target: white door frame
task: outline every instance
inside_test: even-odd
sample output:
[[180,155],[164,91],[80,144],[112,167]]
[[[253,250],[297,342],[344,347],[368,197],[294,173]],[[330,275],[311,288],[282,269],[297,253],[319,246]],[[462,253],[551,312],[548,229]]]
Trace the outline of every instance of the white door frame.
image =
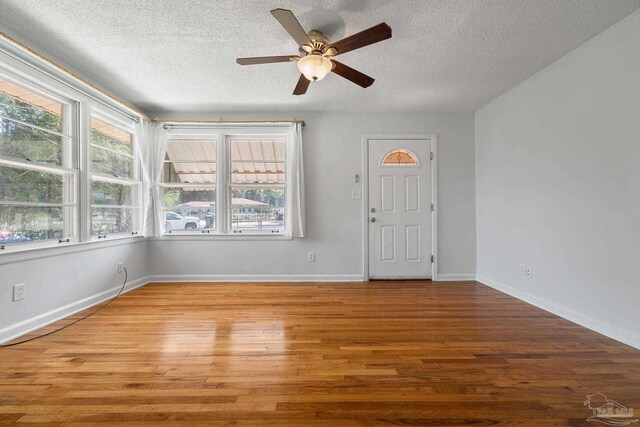
[[437,134],[364,134],[362,138],[362,209],[363,227],[362,231],[363,245],[363,277],[365,281],[369,281],[369,187],[369,140],[428,140],[430,144],[430,152],[434,154],[431,163],[431,203],[433,204],[432,221],[432,231],[431,252],[433,256],[432,271],[432,280],[437,282],[438,278],[437,236],[437,214],[438,210],[437,183]]

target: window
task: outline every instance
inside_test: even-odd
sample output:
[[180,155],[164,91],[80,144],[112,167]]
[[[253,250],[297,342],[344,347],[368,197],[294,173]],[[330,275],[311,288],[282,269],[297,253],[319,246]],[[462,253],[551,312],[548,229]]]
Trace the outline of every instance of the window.
[[139,196],[140,188],[138,163],[134,145],[135,141],[132,132],[126,129],[126,125],[117,125],[105,119],[93,116],[91,122],[91,234],[99,238],[103,238],[110,234],[126,233],[131,234],[136,234],[139,228],[140,206]]
[[230,228],[233,233],[279,233],[284,230],[285,212],[285,137],[271,138],[230,138],[230,160],[227,204],[231,205]]
[[191,139],[169,139],[164,163],[161,189],[162,205],[165,212],[165,230],[169,233],[192,232],[209,233],[216,230],[216,195],[217,173],[216,163],[217,155],[217,140],[209,138]]
[[62,243],[75,239],[76,221],[76,183],[78,172],[75,155],[75,142],[72,136],[71,103],[57,98],[48,92],[9,76],[0,76],[0,247],[17,244],[53,242]]
[[397,149],[399,150],[394,150],[385,155],[382,164],[384,166],[417,166],[418,162],[413,154],[406,150]]
[[180,125],[172,127],[167,146],[160,189],[161,200],[164,212],[165,233],[170,235],[185,234],[225,236],[280,236],[293,237],[292,215],[293,207],[288,192],[297,190],[296,184],[288,182],[291,167],[297,165],[294,159],[290,164],[287,156],[295,153],[297,129],[293,126],[267,126],[227,127]]

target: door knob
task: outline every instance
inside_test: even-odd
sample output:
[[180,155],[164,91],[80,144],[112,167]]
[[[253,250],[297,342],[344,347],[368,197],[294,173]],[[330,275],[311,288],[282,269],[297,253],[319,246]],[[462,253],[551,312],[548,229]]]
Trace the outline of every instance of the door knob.
[[375,218],[371,218],[370,220],[372,223],[376,222],[376,219]]

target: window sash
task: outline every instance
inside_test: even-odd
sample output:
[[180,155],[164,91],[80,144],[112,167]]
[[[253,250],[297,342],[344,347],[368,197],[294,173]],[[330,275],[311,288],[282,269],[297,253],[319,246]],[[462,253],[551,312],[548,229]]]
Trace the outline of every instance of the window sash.
[[[203,197],[202,202],[212,204],[209,206],[205,206],[192,209],[199,212],[198,217],[205,216],[204,227],[199,219],[197,229],[165,229],[165,235],[182,235],[186,234],[203,235],[220,234],[218,196],[219,166],[220,140],[218,136],[208,133],[187,136],[177,135],[172,135],[167,144],[167,149],[163,163],[162,181],[159,185],[160,189],[179,189],[189,191],[205,191],[214,193],[213,201]],[[171,151],[175,157],[177,151],[181,153],[193,153],[195,149],[200,155],[210,153],[210,144],[214,146],[213,154],[216,159],[206,159],[199,157],[190,159],[182,156],[172,158],[168,158]],[[195,176],[210,177],[211,182],[180,182],[181,175],[194,177]],[[178,171],[180,165],[198,165],[207,165],[210,171],[202,171],[196,167],[189,171]],[[206,217],[213,213],[213,228],[208,228],[211,223]],[[163,212],[172,212],[175,208],[165,207],[163,202]],[[175,150],[181,144],[187,145],[181,150]],[[195,142],[200,143],[201,147],[190,144]],[[167,178],[173,178],[175,181],[168,181]]]
[[[78,179],[77,179],[79,171],[75,170],[60,170],[57,168],[54,170],[36,165],[25,165],[32,167],[28,168],[16,167],[15,162],[11,162],[11,166],[23,170],[41,171],[54,174],[71,176],[72,179],[61,182],[62,203],[38,202],[31,202],[11,200],[0,201],[0,206],[13,207],[56,209],[60,209],[62,217],[61,219],[62,225],[60,240],[58,243],[65,243],[69,239],[76,239],[78,232],[77,228],[78,218],[78,200],[77,193]],[[23,247],[28,244],[31,247],[37,247],[43,244],[49,244],[56,241],[54,238],[25,242],[0,243],[4,246],[9,245],[19,244]],[[0,159],[0,166],[9,166],[9,162],[5,162]]]
[[[287,155],[289,136],[280,134],[264,135],[235,135],[227,135],[225,158],[227,169],[225,176],[225,197],[227,217],[225,234],[230,235],[282,235],[287,231],[288,212],[288,196],[287,186],[289,176],[287,172]],[[234,207],[232,201],[234,188],[272,189],[277,188],[284,191],[283,209],[284,213],[284,219],[281,227],[261,229],[262,221],[259,214],[255,215],[259,228],[242,229],[234,227],[234,219],[247,214],[249,219],[251,214],[236,213],[235,210],[242,210],[240,206]],[[242,159],[239,147],[234,148],[240,157],[234,159],[233,152],[233,142],[238,141],[248,141],[251,152],[251,142],[272,141],[282,141],[282,149],[283,159]],[[240,164],[244,166],[249,164],[260,165],[272,164],[277,166],[284,165],[282,172],[256,171],[249,174],[253,175],[284,175],[284,182],[263,183],[235,182],[233,176],[239,173],[234,172],[234,166]],[[277,154],[278,150],[275,146],[273,151]],[[269,206],[270,211],[274,209]],[[252,209],[249,206],[245,208]]]
[[161,197],[163,199],[165,194],[163,190],[179,189],[187,192],[200,191],[204,194],[214,193],[214,198],[206,198],[202,195],[200,202],[210,205],[189,208],[198,211],[197,215],[188,213],[178,212],[189,209],[184,207],[178,208],[178,206],[168,207],[164,205],[164,199],[162,201],[163,216],[170,212],[174,212],[182,216],[198,216],[197,227],[194,229],[178,229],[166,227],[166,222],[171,220],[164,219],[165,223],[165,234],[191,234],[195,233],[204,234],[213,234],[217,232],[218,228],[217,189],[216,183],[196,183],[192,184],[186,183],[171,183],[167,184],[161,183],[159,185]]
[[[273,235],[280,235],[286,232],[288,219],[287,206],[287,195],[286,184],[272,185],[267,184],[255,185],[239,185],[228,183],[227,199],[227,209],[228,214],[227,221],[227,234],[234,235],[242,234],[245,235]],[[269,227],[262,229],[262,222],[266,215],[265,213],[253,212],[243,212],[243,210],[255,211],[262,207],[247,205],[248,206],[233,205],[233,190],[236,188],[271,189],[282,189],[284,192],[283,206],[267,206],[266,209],[270,211],[268,217],[275,217],[275,211],[281,209],[285,212],[282,225],[277,227],[269,228]],[[239,226],[234,228],[234,219],[238,220],[235,224],[239,224],[239,219],[244,216],[247,219],[251,220],[251,216],[255,216],[255,221],[258,222],[258,229],[254,228],[240,229]]]
[[[140,175],[140,160],[136,146],[137,142],[134,131],[130,126],[108,117],[100,111],[90,110],[90,128],[88,146],[88,150],[90,154],[88,159],[90,171],[89,178],[88,211],[86,215],[88,219],[89,238],[95,240],[110,236],[138,234],[142,226],[142,193]],[[120,131],[126,132],[131,135],[131,154],[113,149],[94,143],[93,132],[100,132],[93,127],[95,119]],[[104,204],[94,203],[93,193],[94,183],[116,184],[122,186],[129,187],[130,195],[130,202],[125,204]],[[114,211],[124,211],[130,213],[128,220],[131,230],[126,230],[103,233],[95,232],[96,221],[95,210]],[[109,153],[117,158],[127,159],[132,165],[127,175],[109,175],[102,171],[94,168],[94,156],[92,150],[98,150]]]

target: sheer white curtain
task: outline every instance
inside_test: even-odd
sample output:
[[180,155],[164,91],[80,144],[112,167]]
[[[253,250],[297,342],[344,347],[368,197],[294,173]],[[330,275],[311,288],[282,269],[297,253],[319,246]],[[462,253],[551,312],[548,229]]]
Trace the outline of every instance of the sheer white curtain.
[[143,229],[146,237],[159,237],[163,235],[165,223],[162,208],[159,184],[162,178],[162,170],[164,158],[166,153],[169,131],[163,128],[163,123],[155,123],[144,120],[136,125],[136,133],[143,172],[143,179],[145,186],[144,192]]
[[302,133],[302,124],[296,122],[293,126],[293,133],[292,150],[289,150],[287,162],[291,165],[291,181],[289,186],[291,193],[291,228],[292,236],[300,238],[304,237],[305,229],[305,193],[304,170],[303,154]]

